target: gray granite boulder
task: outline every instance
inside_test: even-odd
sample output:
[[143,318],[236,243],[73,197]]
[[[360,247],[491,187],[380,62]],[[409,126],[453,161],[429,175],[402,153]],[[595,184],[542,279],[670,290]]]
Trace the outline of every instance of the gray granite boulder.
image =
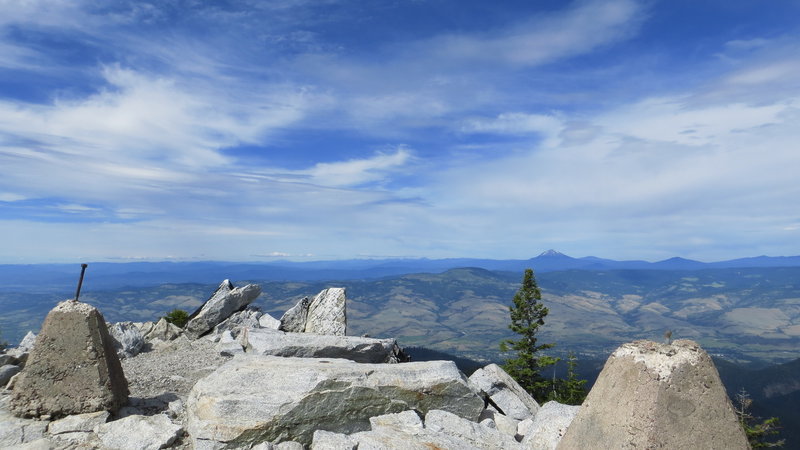
[[269,329],[251,329],[247,332],[245,345],[248,352],[256,354],[291,357],[320,358],[342,358],[364,363],[392,363],[404,361],[406,357],[394,339],[377,339],[349,336],[318,335],[307,333],[290,333]]
[[17,415],[29,417],[47,416],[57,418],[69,415],[107,410],[115,413],[128,399],[128,385],[104,319],[98,310],[90,305],[71,300],[67,300],[58,304],[47,316],[25,367],[16,380],[10,404],[11,410]]
[[443,433],[457,438],[466,442],[471,446],[475,448],[491,450],[498,449],[507,449],[512,450],[521,448],[519,444],[512,436],[494,428],[462,418],[446,411],[436,410],[432,410],[427,413],[425,417],[425,428],[431,431]]
[[469,381],[477,391],[482,392],[497,406],[502,414],[515,420],[523,420],[535,415],[539,408],[538,404],[512,377],[496,364],[490,364],[476,371],[469,377]]
[[347,435],[341,433],[337,433],[321,430],[316,430],[313,435],[312,445],[310,446],[311,450],[355,450],[357,443],[354,439]]
[[214,327],[213,334],[217,340],[225,331],[229,332],[235,339],[244,329],[261,328],[260,319],[262,315],[260,311],[253,309],[247,308],[233,314],[229,317]]
[[280,320],[281,324],[279,330],[298,333],[307,333],[342,336],[346,335],[346,296],[344,288],[329,288],[322,291],[312,300],[307,297],[302,299],[282,316]]
[[541,406],[529,427],[525,431],[525,435],[522,441],[523,446],[527,449],[536,450],[555,450],[581,406],[564,405],[554,401],[550,401]]
[[622,345],[610,356],[598,378],[558,446],[559,449],[612,448],[662,448],[749,449],[748,442],[711,358],[697,343],[689,340],[678,340],[669,345],[643,340]]
[[307,318],[310,301],[308,297],[304,297],[294,306],[284,313],[280,320],[281,324],[279,328],[282,331],[298,333],[302,333],[305,332],[306,320]]
[[346,297],[344,288],[329,288],[320,292],[309,305],[305,328],[304,332],[325,335],[329,335],[342,336],[346,335]]
[[142,349],[145,343],[145,339],[140,330],[133,322],[119,322],[109,326],[109,332],[114,341],[114,346],[120,359],[132,357],[138,354]]
[[309,445],[315,430],[349,433],[368,429],[370,417],[412,409],[424,413],[433,409],[442,409],[474,421],[483,409],[483,400],[474,393],[463,376],[451,361],[440,361],[399,364],[361,364],[342,359],[293,358],[245,355],[234,358],[194,385],[186,403],[187,429],[196,447],[210,448],[252,445],[260,443],[293,440]]
[[266,328],[270,329],[279,330],[281,325],[281,320],[277,319],[266,313],[263,313],[259,319],[259,324],[261,328]]
[[252,284],[243,287],[235,288],[229,280],[224,280],[218,288],[205,303],[190,316],[185,328],[185,334],[190,338],[195,339],[208,332],[236,312],[240,311],[257,298],[261,292],[260,286]]
[[171,341],[176,339],[183,333],[182,329],[171,323],[162,317],[158,322],[151,327],[149,327],[149,331],[144,336],[145,341],[152,343],[157,343],[158,341],[165,342]]
[[21,368],[16,365],[7,364],[7,365],[0,366],[0,388],[5,387],[13,376],[20,372]]
[[54,435],[76,432],[92,432],[98,426],[107,422],[111,414],[106,411],[89,413],[67,416],[61,419],[49,423],[47,430],[49,434]]
[[182,433],[182,427],[173,423],[165,414],[157,414],[152,416],[133,415],[97,426],[97,435],[104,448],[132,450],[145,450],[166,448],[176,440]]

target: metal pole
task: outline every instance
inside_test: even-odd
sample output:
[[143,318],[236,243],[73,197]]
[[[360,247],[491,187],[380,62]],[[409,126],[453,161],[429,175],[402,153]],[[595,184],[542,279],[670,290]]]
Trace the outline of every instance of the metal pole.
[[88,265],[88,264],[83,263],[85,264],[81,264],[81,272],[78,284],[77,289],[74,300],[77,301],[79,297],[84,277],[85,271]]

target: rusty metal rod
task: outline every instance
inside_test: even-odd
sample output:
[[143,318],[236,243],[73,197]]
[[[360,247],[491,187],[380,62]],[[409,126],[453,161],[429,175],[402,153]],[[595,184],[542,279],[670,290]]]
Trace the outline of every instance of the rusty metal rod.
[[74,300],[77,301],[79,297],[80,294],[83,281],[86,268],[87,268],[88,264],[83,263],[82,265],[81,263],[81,272],[78,284],[77,289]]

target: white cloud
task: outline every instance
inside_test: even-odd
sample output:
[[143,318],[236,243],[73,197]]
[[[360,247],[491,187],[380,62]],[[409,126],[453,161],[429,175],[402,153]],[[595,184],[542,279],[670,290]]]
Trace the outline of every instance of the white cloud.
[[0,192],[0,201],[5,202],[15,202],[25,200],[27,199],[27,197],[19,194],[8,192]]
[[325,186],[353,186],[384,179],[387,173],[404,166],[411,158],[411,151],[401,146],[392,153],[379,153],[370,158],[362,159],[354,159],[345,161],[329,163],[318,163],[309,169],[297,172],[309,176],[314,184]]
[[596,122],[610,133],[650,140],[673,142],[686,145],[706,145],[714,143],[720,144],[747,130],[783,122],[781,114],[792,107],[792,99],[777,104],[761,105],[751,105],[740,103],[692,105],[680,98],[652,98],[619,109],[606,115]]
[[519,113],[503,113],[492,119],[475,118],[466,120],[461,127],[461,132],[472,133],[488,133],[517,135],[536,134],[544,137],[544,147],[554,147],[560,143],[559,135],[564,129],[564,125],[558,117],[550,115]]
[[521,22],[514,27],[483,36],[453,34],[437,37],[423,45],[429,48],[432,59],[446,62],[459,61],[475,63],[491,62],[527,66],[544,64],[560,59],[584,53],[628,37],[637,29],[641,22],[642,6],[633,1],[625,0],[580,2],[565,12]]

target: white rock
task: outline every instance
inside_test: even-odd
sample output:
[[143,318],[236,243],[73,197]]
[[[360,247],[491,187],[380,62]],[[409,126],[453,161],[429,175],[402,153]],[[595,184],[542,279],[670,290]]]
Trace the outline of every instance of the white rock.
[[467,442],[474,447],[482,449],[521,449],[519,443],[511,436],[500,431],[472,421],[467,420],[449,412],[438,410],[430,410],[425,417],[425,428],[436,432],[440,432],[458,438]]
[[109,327],[109,332],[113,340],[114,346],[118,356],[120,359],[132,357],[138,354],[141,350],[145,343],[144,338],[139,329],[133,322],[118,322]]
[[182,334],[182,329],[173,324],[168,322],[165,318],[161,318],[144,337],[146,341],[161,341],[165,342],[175,340]]
[[387,414],[370,418],[369,420],[372,430],[382,427],[388,427],[412,434],[418,432],[424,428],[423,422],[417,414],[414,411],[408,410],[399,413]]
[[34,345],[36,340],[37,335],[30,330],[23,338],[17,347],[16,350],[21,353],[30,352]]
[[539,405],[512,377],[496,364],[491,364],[474,372],[469,378],[470,383],[474,386],[477,391],[482,391],[501,409],[501,413],[515,420],[523,420],[536,414]]
[[300,443],[295,441],[285,441],[273,446],[274,450],[304,450],[304,446]]
[[355,450],[357,442],[349,436],[341,433],[337,433],[321,430],[316,430],[313,435],[313,440],[311,446],[311,450]]
[[346,336],[346,297],[344,288],[329,288],[320,292],[310,304],[308,310],[305,328],[305,333],[310,333],[326,335]]
[[12,415],[8,410],[8,396],[3,394],[0,398],[0,448],[4,449],[38,440],[44,437],[44,433],[48,422],[36,420],[19,418]]
[[510,418],[496,411],[487,409],[480,415],[480,420],[488,419],[491,420],[495,428],[503,432],[514,438],[517,434],[518,425],[520,421]]
[[476,448],[465,441],[443,433],[439,433],[424,429],[413,434],[389,427],[380,427],[371,431],[353,433],[350,438],[356,441],[358,450],[428,450],[437,449],[470,450]]
[[101,411],[99,412],[71,415],[59,420],[51,422],[46,430],[52,435],[74,432],[92,432],[98,426],[107,422],[110,415],[108,411]]
[[525,437],[522,442],[525,449],[546,450],[554,450],[566,432],[570,424],[579,411],[579,406],[564,405],[554,401],[544,403],[533,419],[529,429],[526,432]]
[[266,313],[263,313],[259,319],[259,324],[261,328],[265,328],[277,330],[280,329],[281,321],[277,319]]
[[181,433],[182,429],[180,426],[173,424],[167,416],[162,414],[150,416],[133,415],[97,426],[97,434],[104,447],[109,449],[132,450],[144,450],[165,448],[175,441]]
[[244,354],[244,349],[241,344],[238,340],[234,338],[230,330],[224,330],[220,335],[219,341],[216,346],[217,351],[222,355],[227,356],[233,356],[237,354]]
[[411,409],[426,412],[431,409],[446,409],[475,421],[483,408],[483,400],[472,391],[452,361],[439,361],[398,364],[361,364],[341,359],[292,358],[244,355],[232,359],[214,372],[196,383],[189,395],[186,406],[187,428],[195,444],[211,445],[215,442],[231,446],[268,441],[295,440],[307,445],[311,443],[314,430],[320,429],[346,433],[368,429],[370,417]]
[[517,426],[516,436],[518,440],[523,440],[521,439],[530,434],[533,425],[534,419],[533,417],[519,422]]

